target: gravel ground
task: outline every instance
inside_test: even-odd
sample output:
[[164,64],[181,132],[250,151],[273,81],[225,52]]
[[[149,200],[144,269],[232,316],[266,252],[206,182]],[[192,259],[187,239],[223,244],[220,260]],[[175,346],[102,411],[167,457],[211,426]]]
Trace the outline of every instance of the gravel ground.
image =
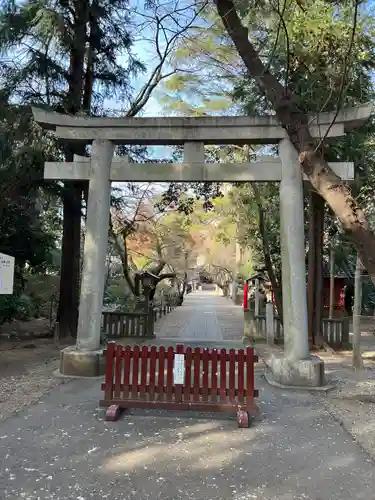
[[14,413],[36,401],[47,392],[65,382],[65,380],[55,378],[51,373],[58,368],[60,355],[60,346],[56,345],[52,339],[29,339],[25,340],[2,342],[0,346],[0,421],[4,420]]
[[330,414],[340,423],[360,446],[375,459],[375,365],[373,362],[365,361],[365,370],[356,372],[351,369],[351,360],[350,356],[323,354],[322,356],[325,362],[328,381],[334,383],[335,389],[328,392],[326,396],[321,398]]
[[[375,363],[365,360],[365,370],[355,371],[351,368],[351,353],[344,353],[338,354],[323,352],[317,353],[325,361],[325,371],[328,384],[333,384],[334,388],[326,393],[312,393],[318,405],[323,404],[327,411],[375,461]],[[260,345],[257,350],[263,360],[270,348],[265,345]]]
[[55,359],[51,361],[36,367],[27,372],[17,376],[2,377],[0,380],[0,421],[5,420],[15,413],[27,406],[38,401],[44,394],[62,384],[68,382],[63,379],[58,379],[53,376],[53,371],[58,368],[59,361]]
[[359,445],[364,450],[375,460],[375,405],[372,403],[364,403],[359,401],[343,399],[334,399],[329,395],[324,402],[327,410],[335,420],[337,420]]

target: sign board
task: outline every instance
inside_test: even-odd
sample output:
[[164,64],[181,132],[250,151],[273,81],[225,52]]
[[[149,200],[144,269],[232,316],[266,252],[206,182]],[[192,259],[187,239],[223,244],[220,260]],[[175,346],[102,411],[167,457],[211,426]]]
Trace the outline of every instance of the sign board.
[[183,354],[175,354],[174,361],[174,368],[173,372],[174,378],[174,385],[179,384],[183,385],[185,380],[185,355]]
[[0,295],[13,294],[14,275],[15,259],[14,257],[1,253],[0,254]]

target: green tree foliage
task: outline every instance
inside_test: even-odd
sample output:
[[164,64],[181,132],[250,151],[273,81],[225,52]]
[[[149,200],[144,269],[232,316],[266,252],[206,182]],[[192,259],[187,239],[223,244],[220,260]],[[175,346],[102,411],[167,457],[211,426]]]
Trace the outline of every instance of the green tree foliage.
[[47,215],[51,215],[51,210],[43,210],[42,199],[56,196],[54,186],[44,185],[43,189],[40,187],[44,160],[51,154],[51,141],[43,137],[30,119],[30,111],[23,106],[5,105],[1,108],[0,133],[1,148],[0,175],[0,252],[15,256],[15,284],[13,296],[0,296],[0,322],[9,321],[15,316],[21,318],[33,313],[33,308],[30,304],[30,299],[23,293],[25,288],[25,273],[43,271],[51,265],[53,248],[56,243],[56,234],[47,222]]
[[94,0],[90,2],[74,2],[42,0],[30,0],[19,2],[8,0],[2,4],[0,19],[0,49],[3,60],[1,75],[2,93],[10,98],[15,97],[19,102],[45,104],[57,111],[72,113],[83,111],[90,114],[101,114],[104,110],[104,100],[109,97],[119,99],[126,104],[131,99],[130,78],[145,68],[132,54],[132,38],[130,32],[129,6],[127,0],[115,0],[109,3],[101,0]]
[[[59,0],[25,0],[21,2],[6,0],[0,5],[0,105],[11,107],[22,106],[25,114],[29,117],[28,105],[45,106],[60,113],[94,115],[111,115],[122,114],[133,116],[142,111],[159,82],[174,73],[175,69],[164,71],[177,40],[188,28],[195,18],[196,10],[185,11],[184,19],[174,20],[174,11],[164,4],[153,2],[138,10],[126,0],[91,0],[86,2]],[[74,335],[77,317],[80,262],[80,227],[82,214],[81,205],[83,194],[87,194],[87,184],[66,182],[62,190],[64,221],[60,292],[60,333]],[[156,54],[148,68],[134,56],[133,50],[135,38],[152,47]],[[64,147],[54,142],[54,159],[71,160],[74,153],[85,154],[85,147]],[[19,177],[23,179],[39,170],[33,163],[24,162]],[[139,91],[135,92],[133,87],[134,79],[144,73],[145,77]],[[135,150],[136,154],[145,155],[145,148]],[[2,140],[2,148],[8,148],[5,136]],[[24,128],[21,133],[29,135],[29,128]],[[119,148],[119,153],[129,152],[124,148]],[[141,39],[141,35],[144,30],[148,32]],[[7,128],[12,130],[12,126],[8,121]]]
[[[44,161],[52,154],[51,143],[48,139],[44,140],[36,126],[30,120],[30,113],[22,106],[13,106],[7,105],[2,107],[2,119],[0,123],[1,151],[0,174],[0,251],[15,256],[17,268],[22,271],[26,263],[33,268],[44,268],[51,260],[51,250],[54,244],[54,234],[44,228],[44,215],[40,204],[41,192],[40,188]],[[48,184],[44,188],[47,196],[48,190]],[[50,194],[54,193],[52,188]]]
[[[263,62],[283,84],[287,83],[296,96],[298,106],[307,113],[315,114],[325,111],[335,111],[338,107],[355,105],[374,100],[373,73],[375,61],[374,52],[374,16],[363,8],[360,12],[353,37],[353,17],[352,6],[346,3],[336,4],[322,0],[315,0],[300,8],[293,2],[285,2],[279,12],[274,4],[258,4],[251,12],[241,11],[243,23],[249,27],[249,35]],[[174,88],[169,85],[162,100],[168,108],[177,113],[194,112],[201,115],[204,108],[211,115],[210,107],[205,108],[201,98],[207,88],[212,99],[231,96],[235,102],[231,107],[223,105],[222,112],[229,110],[250,114],[272,114],[273,110],[254,82],[247,75],[235,49],[229,41],[223,26],[209,6],[205,13],[205,30],[198,26],[178,53],[180,67],[185,70]],[[373,190],[375,169],[374,158],[374,124],[372,120],[358,130],[353,130],[347,136],[328,143],[325,148],[326,158],[330,161],[354,161],[356,169],[355,192],[371,221],[374,213]],[[278,205],[277,189],[272,186],[258,185],[256,189],[262,200],[262,211],[266,218],[266,229],[276,276],[280,276]],[[247,228],[248,242],[260,257],[264,242],[259,230],[259,211],[254,193],[250,186],[242,186],[236,196],[242,199],[242,205],[248,207],[248,216],[241,215],[241,223]],[[326,227],[335,227],[342,242],[343,234],[331,212],[327,210]],[[347,257],[352,260],[353,247],[345,243]],[[221,94],[220,83],[224,79],[226,84]],[[213,193],[206,189],[203,194],[209,198]],[[185,108],[179,104],[180,99],[186,102]],[[348,48],[352,39],[352,45],[349,59]],[[212,78],[215,71],[217,78]]]
[[[114,97],[128,103],[130,98],[130,77],[144,68],[130,53],[132,42],[129,30],[129,10],[127,1],[117,0],[110,3],[99,0],[88,2],[74,2],[42,0],[15,2],[10,0],[2,3],[0,11],[0,55],[2,62],[0,73],[0,99],[4,104],[26,106],[32,104],[49,107],[54,110],[71,114],[84,113],[103,114],[105,107],[105,98]],[[62,192],[64,213],[63,261],[60,294],[60,309],[61,331],[63,335],[74,334],[76,325],[79,292],[81,200],[85,186],[81,183],[72,184],[66,183]],[[74,152],[84,154],[84,149],[61,148],[56,146],[55,157],[71,159]],[[34,165],[25,164],[22,177],[30,175],[28,169],[34,170]],[[124,64],[119,63],[121,53]]]

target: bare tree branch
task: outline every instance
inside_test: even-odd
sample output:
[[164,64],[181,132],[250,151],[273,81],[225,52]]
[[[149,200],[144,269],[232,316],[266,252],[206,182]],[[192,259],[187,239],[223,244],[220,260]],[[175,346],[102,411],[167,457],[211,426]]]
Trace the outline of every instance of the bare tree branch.
[[295,97],[289,88],[285,89],[278,81],[276,77],[266,69],[248,36],[248,31],[243,25],[236,11],[233,0],[215,0],[216,7],[226,29],[246,67],[250,75],[255,81],[261,91],[271,104],[281,124],[286,131],[291,142],[299,154],[300,166],[313,186],[329,205],[340,221],[347,235],[354,242],[361,259],[375,284],[375,258],[373,251],[375,244],[375,235],[371,228],[365,215],[351,194],[350,188],[334,173],[323,156],[321,151],[316,150],[316,142],[310,134],[308,116],[298,108]]
[[[286,91],[287,91],[289,80],[290,53],[290,46],[289,35],[287,27],[285,22],[284,15],[286,8],[287,4],[287,0],[284,0],[284,4],[282,10],[280,10],[279,0],[277,3],[277,6],[275,6],[270,2],[271,7],[272,7],[279,17],[280,21],[279,25],[282,25],[284,31],[286,43],[286,60],[285,81],[284,86]],[[266,69],[269,69],[270,65],[268,63]],[[277,39],[275,42],[275,48],[276,50]],[[279,32],[279,26],[278,31]]]
[[110,216],[110,236],[113,242],[114,246],[121,261],[124,278],[132,293],[136,295],[135,283],[133,281],[130,274],[128,258],[126,236],[124,233],[115,234],[113,227],[112,219]]
[[[200,13],[205,8],[206,2],[200,6],[196,7],[192,4],[185,7],[178,8],[176,3],[173,9],[169,10],[163,16],[159,15],[162,5],[154,3],[154,7],[153,16],[148,16],[144,12],[142,15],[150,20],[154,25],[155,37],[153,41],[157,56],[158,61],[149,77],[127,111],[126,116],[130,117],[135,116],[142,110],[149,100],[154,90],[160,82],[176,73],[178,69],[174,68],[163,74],[163,69],[167,64],[170,56],[173,51],[178,40],[184,36],[193,26]],[[179,20],[184,12],[192,12],[184,24],[181,24]],[[168,23],[173,23],[173,29],[169,28]]]

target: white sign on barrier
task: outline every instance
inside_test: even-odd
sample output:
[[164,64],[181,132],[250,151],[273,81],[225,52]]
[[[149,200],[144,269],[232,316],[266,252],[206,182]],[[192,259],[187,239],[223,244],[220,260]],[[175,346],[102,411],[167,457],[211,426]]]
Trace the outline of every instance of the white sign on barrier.
[[15,258],[6,254],[0,253],[0,295],[5,295],[5,294],[9,295],[13,294],[14,274]]
[[175,354],[174,361],[174,368],[173,372],[174,378],[174,385],[179,384],[184,384],[185,376],[185,355],[183,354]]

